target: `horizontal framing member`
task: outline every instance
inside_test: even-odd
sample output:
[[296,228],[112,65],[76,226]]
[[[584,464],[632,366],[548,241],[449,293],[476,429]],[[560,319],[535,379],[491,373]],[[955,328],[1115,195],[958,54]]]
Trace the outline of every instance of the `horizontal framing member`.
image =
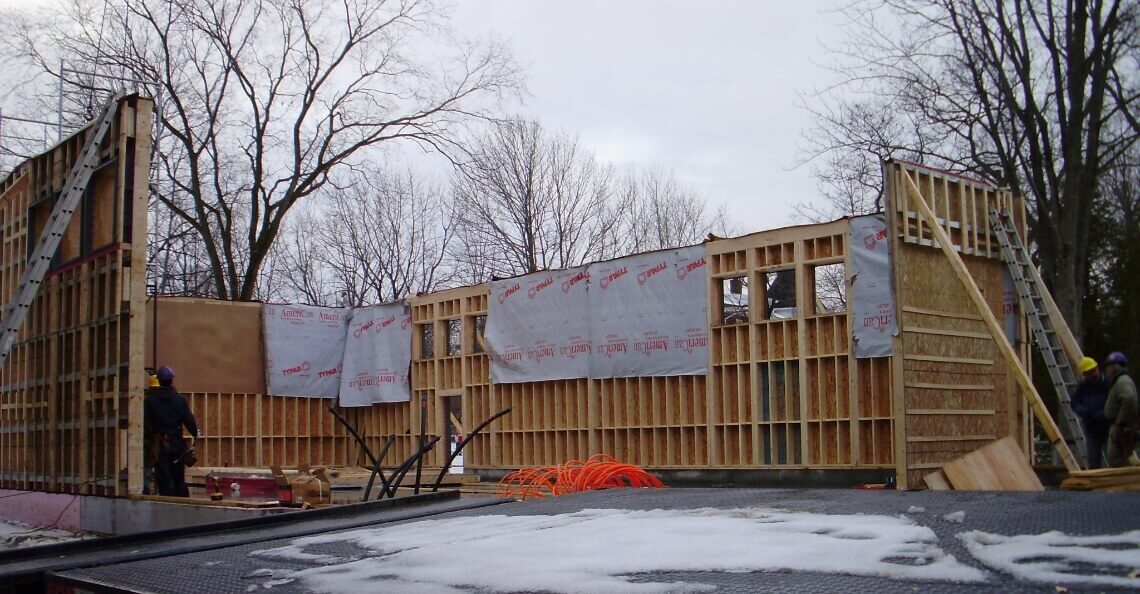
[[905,411],[907,415],[928,415],[932,416],[941,415],[962,415],[966,416],[977,415],[994,415],[996,410],[990,409],[909,409]]
[[931,316],[971,320],[982,322],[981,316],[975,314],[951,312],[940,310],[936,310],[911,306],[903,306],[902,311],[906,313],[912,313]]
[[974,365],[989,366],[994,364],[994,360],[990,359],[983,359],[955,357],[910,354],[905,354],[903,360],[914,361],[950,363],[966,365]]
[[908,436],[906,440],[909,443],[932,443],[951,442],[978,441],[991,442],[998,438],[993,435],[959,435],[957,436]]
[[948,384],[913,382],[904,382],[904,387],[920,389],[928,389],[954,391],[963,390],[977,390],[990,391],[994,390],[994,385],[988,385]]
[[982,340],[993,340],[989,334],[963,331],[908,326],[903,328],[903,332],[915,334],[923,334],[939,336],[949,336]]

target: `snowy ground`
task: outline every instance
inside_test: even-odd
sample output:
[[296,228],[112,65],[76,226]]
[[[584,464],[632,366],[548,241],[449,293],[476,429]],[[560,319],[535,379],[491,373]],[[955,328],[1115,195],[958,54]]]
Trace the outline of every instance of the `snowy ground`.
[[68,531],[50,528],[38,528],[18,523],[0,521],[0,550],[20,548],[51,544],[84,538],[85,537]]
[[[269,532],[258,542],[62,573],[68,577],[174,594],[160,576],[192,568],[193,577],[178,587],[204,591],[296,593],[375,591],[422,592],[626,592],[691,591],[874,592],[884,594],[1000,593],[1140,591],[1140,523],[1135,495],[1057,492],[1023,493],[853,491],[805,489],[626,489],[470,509],[352,529],[311,531],[273,538]],[[387,513],[413,513],[412,507]]]
[[[631,581],[630,576],[660,572],[713,572],[802,571],[967,584],[985,582],[989,573],[963,563],[940,548],[934,532],[908,516],[815,514],[759,509],[654,510],[590,509],[568,514],[528,516],[495,515],[434,520],[297,539],[285,547],[254,551],[251,556],[317,565],[303,570],[262,570],[262,589],[301,580],[310,592],[351,592],[378,579],[400,592],[459,592],[473,589],[493,591],[606,592],[706,591],[714,588],[699,582]],[[1060,533],[1009,537],[972,530],[959,535],[975,558],[986,566],[1026,580],[1140,588],[1140,580],[1126,577],[1128,569],[1140,567],[1140,531],[1101,537],[1070,537]],[[341,557],[318,552],[322,545],[348,542],[370,553],[363,557]],[[1088,572],[1088,566],[1101,564],[1101,572]]]
[[[763,509],[631,510],[587,509],[580,512],[550,516],[489,516],[422,521],[384,529],[372,529],[298,539],[286,547],[252,552],[253,556],[321,563],[321,567],[267,576],[273,580],[301,579],[316,592],[346,592],[381,577],[397,591],[459,591],[473,588],[500,591],[601,592],[696,591],[705,589],[698,583],[630,582],[627,575],[668,571],[713,571],[736,572],[794,570],[968,582],[984,581],[984,574],[942,552],[933,531],[902,517],[795,513]],[[342,558],[306,552],[310,546],[348,541],[375,554],[363,559]]]

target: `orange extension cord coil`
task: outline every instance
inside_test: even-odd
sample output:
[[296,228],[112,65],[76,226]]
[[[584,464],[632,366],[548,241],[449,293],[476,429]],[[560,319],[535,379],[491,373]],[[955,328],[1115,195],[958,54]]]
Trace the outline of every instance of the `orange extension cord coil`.
[[556,466],[525,468],[509,473],[500,480],[497,487],[497,497],[527,500],[583,491],[626,487],[665,488],[660,479],[636,465],[622,463],[605,454],[596,454],[584,462],[575,460]]

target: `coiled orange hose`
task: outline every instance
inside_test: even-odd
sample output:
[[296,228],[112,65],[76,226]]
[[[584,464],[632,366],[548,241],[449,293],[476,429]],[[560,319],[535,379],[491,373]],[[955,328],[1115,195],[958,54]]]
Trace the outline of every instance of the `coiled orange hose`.
[[562,495],[566,493],[624,487],[647,488],[665,488],[664,484],[654,475],[635,465],[623,463],[606,454],[597,454],[584,461],[574,460],[555,466],[525,468],[509,473],[500,480],[497,486],[497,497],[525,500]]

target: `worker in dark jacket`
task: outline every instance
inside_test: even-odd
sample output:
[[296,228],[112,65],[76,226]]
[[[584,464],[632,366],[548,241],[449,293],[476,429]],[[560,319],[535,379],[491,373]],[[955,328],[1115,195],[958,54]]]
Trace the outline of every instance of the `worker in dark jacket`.
[[1082,378],[1071,395],[1070,402],[1072,409],[1082,419],[1086,440],[1089,469],[1102,468],[1103,452],[1107,441],[1110,424],[1105,415],[1104,410],[1108,392],[1108,385],[1100,373],[1096,361],[1089,357],[1083,357],[1080,362],[1078,368]]
[[162,366],[155,372],[160,386],[151,389],[144,402],[144,416],[148,432],[153,435],[158,448],[156,459],[155,476],[159,495],[189,497],[188,487],[185,482],[185,468],[182,458],[186,448],[182,433],[183,426],[187,429],[192,437],[198,436],[198,427],[186,399],[173,386],[174,370],[167,366]]
[[1137,439],[1137,432],[1140,427],[1140,404],[1135,384],[1127,371],[1127,360],[1121,352],[1112,352],[1106,360],[1104,366],[1110,387],[1105,407],[1105,416],[1111,424],[1107,449],[1107,459],[1109,467],[1123,467],[1129,465],[1129,457],[1133,454]]

